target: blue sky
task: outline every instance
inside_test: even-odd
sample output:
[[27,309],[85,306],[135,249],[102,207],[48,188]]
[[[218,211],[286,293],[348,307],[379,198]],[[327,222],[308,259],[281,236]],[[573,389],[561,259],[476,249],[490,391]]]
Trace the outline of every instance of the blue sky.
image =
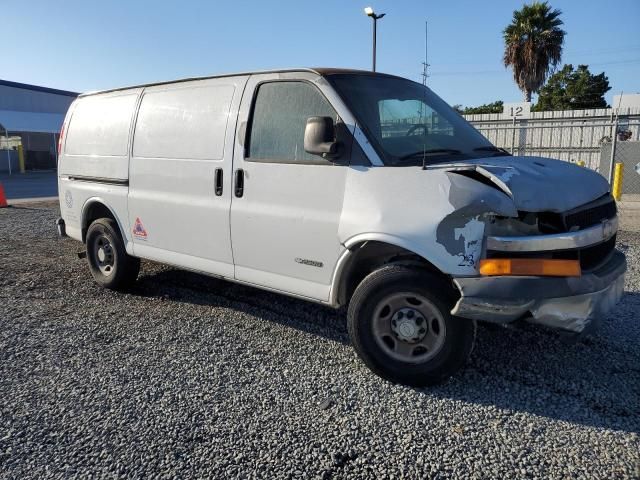
[[[296,66],[335,66],[368,69],[371,63],[371,20],[364,15],[363,8],[369,4],[388,15],[378,23],[378,70],[419,80],[424,53],[424,21],[429,21],[429,61],[431,68],[430,87],[451,104],[475,105],[496,100],[521,101],[521,95],[501,61],[503,48],[501,32],[511,19],[513,10],[522,6],[523,0],[394,0],[351,0],[209,1],[91,0],[3,0],[1,7],[4,12],[12,12],[11,21],[2,22],[3,51],[0,78],[69,90],[82,91],[219,73]],[[563,61],[567,63],[587,63],[595,74],[605,70],[613,87],[606,99],[619,92],[640,93],[640,0],[551,0],[551,5],[562,10],[567,33]]]

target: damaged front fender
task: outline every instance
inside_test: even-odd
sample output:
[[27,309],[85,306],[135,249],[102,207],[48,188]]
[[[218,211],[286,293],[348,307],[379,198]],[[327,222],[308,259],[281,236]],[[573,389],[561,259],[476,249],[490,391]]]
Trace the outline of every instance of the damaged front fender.
[[477,275],[477,269],[484,245],[485,229],[494,216],[517,217],[518,213],[510,196],[489,180],[483,182],[465,175],[444,169],[434,170],[423,170],[419,167],[387,168],[351,167],[347,177],[345,195],[338,234],[342,245],[348,249],[355,239],[368,240],[391,236],[395,239],[394,243],[423,257],[445,274],[454,275]]
[[436,242],[445,249],[447,253],[458,258],[460,267],[470,268],[475,274],[482,252],[486,226],[495,216],[508,217],[518,217],[518,212],[510,197],[502,190],[497,185],[493,187],[475,180],[466,175],[452,171],[446,173],[450,183],[448,199],[454,210],[443,218],[439,223],[436,229]]

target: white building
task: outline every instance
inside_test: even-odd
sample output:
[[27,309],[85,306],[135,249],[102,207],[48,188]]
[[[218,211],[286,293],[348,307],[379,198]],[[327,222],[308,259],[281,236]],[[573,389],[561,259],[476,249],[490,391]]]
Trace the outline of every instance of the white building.
[[10,164],[12,172],[18,170],[18,161],[17,146],[21,144],[24,152],[26,170],[41,169],[51,169],[56,167],[57,143],[59,134],[67,109],[76,97],[78,93],[2,80],[0,82],[0,172],[8,172]]
[[639,92],[634,94],[628,94],[614,95],[611,107],[622,110],[632,108],[640,109],[640,96]]

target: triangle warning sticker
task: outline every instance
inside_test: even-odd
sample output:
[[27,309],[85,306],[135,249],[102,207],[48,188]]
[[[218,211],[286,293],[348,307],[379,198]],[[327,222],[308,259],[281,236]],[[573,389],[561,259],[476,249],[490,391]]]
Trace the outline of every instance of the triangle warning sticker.
[[133,234],[136,238],[141,239],[145,239],[146,241],[147,236],[147,232],[144,227],[139,217],[137,217],[133,228]]

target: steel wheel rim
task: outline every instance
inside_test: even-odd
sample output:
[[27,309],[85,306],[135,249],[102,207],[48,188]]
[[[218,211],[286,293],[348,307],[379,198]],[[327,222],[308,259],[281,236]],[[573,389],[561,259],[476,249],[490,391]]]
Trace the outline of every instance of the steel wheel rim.
[[93,246],[94,259],[97,267],[104,276],[109,276],[114,272],[115,259],[114,250],[110,240],[103,233],[95,239]]
[[444,319],[440,311],[432,302],[422,295],[411,292],[399,292],[385,296],[376,306],[374,310],[372,327],[375,340],[379,347],[388,355],[394,359],[402,362],[414,364],[424,363],[434,357],[442,348],[446,335],[446,329]]

